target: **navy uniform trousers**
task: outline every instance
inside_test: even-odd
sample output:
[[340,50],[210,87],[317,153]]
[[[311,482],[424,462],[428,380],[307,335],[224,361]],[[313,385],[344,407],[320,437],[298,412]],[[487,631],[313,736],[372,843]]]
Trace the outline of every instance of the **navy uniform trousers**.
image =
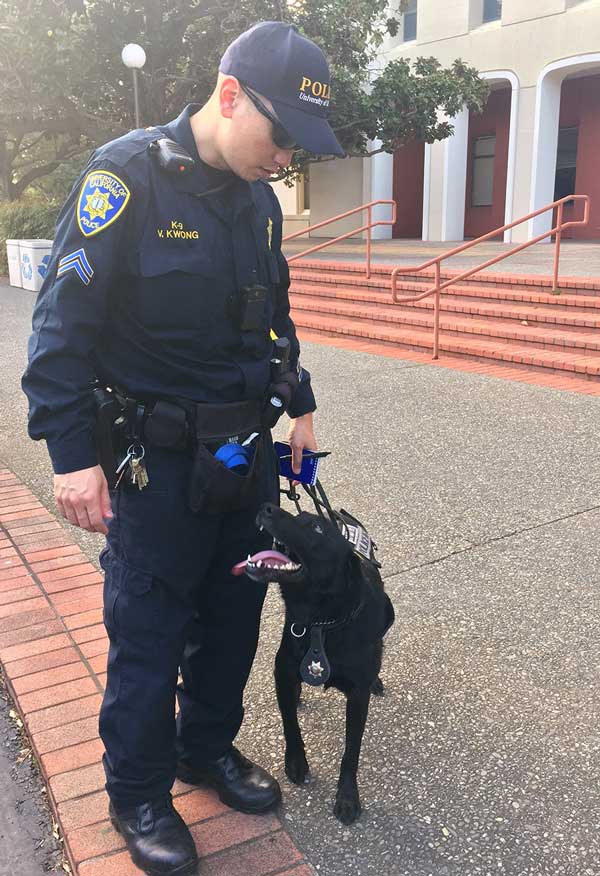
[[[142,492],[130,483],[121,483],[113,497],[113,516],[101,562],[105,571],[104,618],[110,641],[106,689],[100,715],[100,732],[106,751],[104,758],[107,792],[119,811],[168,793],[174,781],[178,753],[197,766],[227,753],[243,719],[243,692],[256,651],[265,586],[231,574],[231,566],[257,551],[271,546],[269,537],[254,526],[259,504],[279,499],[274,457],[269,454],[254,506],[246,511],[223,514],[193,514],[187,506],[187,492],[192,460],[185,455],[150,447],[146,457],[150,483]],[[186,686],[178,688],[179,712],[176,731],[175,697],[180,666]]]

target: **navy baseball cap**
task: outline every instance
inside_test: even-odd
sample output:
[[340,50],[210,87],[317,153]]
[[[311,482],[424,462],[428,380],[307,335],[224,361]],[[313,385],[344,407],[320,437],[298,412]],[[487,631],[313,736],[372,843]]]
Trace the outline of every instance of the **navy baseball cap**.
[[237,38],[227,49],[221,60],[219,72],[232,76],[270,100],[278,119],[297,144],[307,151],[317,154],[330,154],[343,157],[344,153],[326,119],[331,99],[330,75],[327,62],[321,50],[310,40],[300,35],[294,25],[268,21],[256,24]]

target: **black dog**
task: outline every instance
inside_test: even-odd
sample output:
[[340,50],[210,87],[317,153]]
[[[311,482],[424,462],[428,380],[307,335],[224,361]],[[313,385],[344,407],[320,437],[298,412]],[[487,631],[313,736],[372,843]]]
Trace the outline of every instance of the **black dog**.
[[302,784],[308,779],[309,768],[297,717],[297,706],[302,682],[336,688],[346,695],[346,744],[341,766],[334,813],[341,822],[348,825],[357,819],[361,811],[357,782],[358,763],[371,693],[383,693],[383,686],[379,678],[383,647],[382,637],[394,620],[393,607],[386,593],[376,564],[359,556],[337,526],[320,516],[304,512],[294,516],[273,505],[265,504],[258,513],[257,524],[267,530],[286,552],[263,551],[234,568],[237,574],[245,573],[254,580],[279,583],[286,610],[285,626],[275,665],[276,688],[286,741],[285,772],[293,783]]

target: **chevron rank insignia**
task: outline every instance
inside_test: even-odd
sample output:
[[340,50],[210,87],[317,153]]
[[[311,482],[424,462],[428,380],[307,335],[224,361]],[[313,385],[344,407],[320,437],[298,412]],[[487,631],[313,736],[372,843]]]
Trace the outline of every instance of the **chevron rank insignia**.
[[80,249],[72,253],[61,258],[58,264],[57,273],[57,278],[63,276],[70,271],[75,271],[81,280],[85,285],[89,285],[94,274],[93,270],[89,263],[84,248]]
[[86,177],[82,186],[77,204],[77,221],[80,230],[85,237],[89,237],[98,233],[113,224],[124,211],[130,197],[130,191],[120,178],[108,170],[92,170]]

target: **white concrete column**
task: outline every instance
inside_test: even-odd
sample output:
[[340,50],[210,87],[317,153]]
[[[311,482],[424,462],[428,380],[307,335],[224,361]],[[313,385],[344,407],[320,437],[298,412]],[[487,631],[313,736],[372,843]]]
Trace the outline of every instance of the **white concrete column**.
[[[537,88],[535,118],[530,213],[554,201],[554,192],[558,138],[561,91],[563,75],[556,70],[540,77]],[[534,237],[552,228],[552,211],[549,210],[529,221],[529,238]]]
[[459,241],[464,239],[465,204],[466,188],[467,156],[469,116],[468,110],[465,108],[451,120],[454,127],[453,135],[445,141],[442,207],[442,231],[441,240],[446,241]]
[[[516,166],[520,86],[518,78],[511,73],[510,81],[511,85],[511,96],[508,153],[506,188],[505,199],[505,224],[510,224],[516,217],[514,213],[514,201]],[[504,233],[504,242],[512,242],[513,229],[507,229]]]
[[[370,187],[365,186],[365,202],[377,200],[393,200],[393,165],[394,155],[382,152],[365,161],[369,166],[370,173],[365,173],[365,180],[370,179]],[[373,208],[372,215],[373,220],[389,220],[391,216],[392,205],[383,205]],[[372,229],[372,239],[392,239],[392,225],[386,226],[377,226]],[[379,149],[382,141],[376,140],[369,144],[370,151]],[[366,211],[362,216],[366,222]]]
[[426,178],[429,182],[429,195],[426,207],[428,229],[426,239],[430,241],[442,241],[442,225],[445,155],[446,141],[436,141],[427,148],[426,161],[429,156],[429,166]]
[[[497,70],[481,73],[481,77],[491,82],[507,81],[511,87],[511,94],[507,170],[505,198],[504,224],[510,224],[516,217],[514,211],[514,203],[517,145],[518,119],[519,109],[520,83],[516,74],[509,70]],[[504,232],[504,242],[511,242],[514,229],[509,229]]]
[[[531,174],[532,180],[530,208],[531,212],[553,202],[558,139],[561,87],[565,76],[589,70],[597,70],[600,65],[600,51],[561,59],[550,64],[542,70],[538,79],[537,86],[533,143],[532,170]],[[534,237],[552,228],[552,210],[547,212],[529,221],[529,238]]]

